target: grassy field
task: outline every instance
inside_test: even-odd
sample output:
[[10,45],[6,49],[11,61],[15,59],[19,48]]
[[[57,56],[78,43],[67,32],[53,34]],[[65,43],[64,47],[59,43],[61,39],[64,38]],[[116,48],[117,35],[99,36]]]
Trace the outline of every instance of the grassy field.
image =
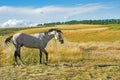
[[[81,24],[77,25],[58,25],[54,27],[36,28],[16,29],[12,29],[12,33],[11,31],[10,33],[8,29],[8,33],[1,32],[0,41],[0,80],[120,80],[120,32],[119,27],[120,29],[120,25],[116,24],[106,25],[88,25]],[[47,66],[43,64],[41,66],[39,63],[39,51],[36,49],[31,49],[23,47],[21,51],[21,55],[23,60],[26,64],[27,65],[14,66],[14,58],[13,60],[14,46],[11,44],[9,44],[9,47],[4,47],[3,43],[6,37],[18,32],[23,32],[29,34],[37,33],[41,32],[46,31],[51,28],[57,28],[62,30],[63,32],[63,37],[65,41],[65,43],[61,45],[61,44],[54,39],[51,40],[48,44],[47,48],[46,48],[49,53],[49,63]],[[45,61],[45,55],[43,55],[43,61]]]

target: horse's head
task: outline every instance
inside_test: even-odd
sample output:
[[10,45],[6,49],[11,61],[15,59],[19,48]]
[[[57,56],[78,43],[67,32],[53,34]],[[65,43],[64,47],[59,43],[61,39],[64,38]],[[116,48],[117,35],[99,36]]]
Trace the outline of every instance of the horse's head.
[[51,29],[48,31],[52,32],[52,35],[53,33],[56,40],[59,40],[60,43],[63,44],[64,42],[64,41],[61,34],[62,34],[62,31],[57,29]]
[[61,34],[62,32],[61,31],[59,32],[56,31],[55,35],[55,39],[59,40],[59,41],[62,45],[64,42],[64,41]]

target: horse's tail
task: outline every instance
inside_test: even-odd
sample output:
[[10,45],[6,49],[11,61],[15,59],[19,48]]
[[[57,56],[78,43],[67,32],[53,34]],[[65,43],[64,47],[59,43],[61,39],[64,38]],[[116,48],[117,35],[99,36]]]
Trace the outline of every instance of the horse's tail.
[[11,41],[13,36],[9,36],[9,37],[5,39],[5,45],[6,45]]

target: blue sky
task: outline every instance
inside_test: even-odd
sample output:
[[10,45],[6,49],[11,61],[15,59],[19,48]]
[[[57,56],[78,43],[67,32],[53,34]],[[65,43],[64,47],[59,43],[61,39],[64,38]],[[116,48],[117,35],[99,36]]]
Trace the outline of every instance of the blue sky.
[[0,0],[0,25],[3,26],[15,26],[19,24],[19,26],[30,25],[38,24],[39,23],[56,22],[60,22],[72,20],[78,20],[101,19],[120,19],[120,0]]

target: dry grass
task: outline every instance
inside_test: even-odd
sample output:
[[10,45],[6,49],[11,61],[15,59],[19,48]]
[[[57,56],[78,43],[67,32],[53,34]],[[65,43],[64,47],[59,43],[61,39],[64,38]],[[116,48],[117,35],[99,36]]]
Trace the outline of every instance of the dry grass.
[[[11,43],[8,47],[4,48],[2,44],[3,44],[5,38],[12,34],[1,36],[0,39],[0,79],[3,80],[120,80],[120,64],[120,41],[119,43],[120,35],[119,36],[120,32],[119,30],[109,30],[98,25],[92,26],[94,25],[62,25],[56,27],[63,30],[63,36],[66,42],[62,45],[58,42],[54,40],[54,39],[49,42],[47,48],[46,48],[49,53],[49,62],[48,66],[43,65],[45,64],[39,65],[39,51],[36,49],[31,49],[23,47],[21,51],[21,55],[23,60],[28,65],[24,66],[19,66],[17,67],[13,65],[14,63],[13,55],[14,51],[14,47]],[[22,30],[18,32],[30,33],[31,34],[48,30],[50,27],[46,28],[37,28]],[[45,55],[43,55],[43,61],[45,61]]]
[[120,34],[119,36],[120,30],[106,30],[108,29],[103,30],[103,27],[102,29],[98,30],[100,29],[96,30],[90,30],[92,29],[88,30],[89,29],[85,30],[86,29],[82,30],[72,30],[66,31],[68,30],[64,31],[64,37],[68,40],[74,42],[95,42],[93,41],[98,42],[110,42],[119,41],[120,39]]
[[76,24],[74,25],[59,25],[55,26],[55,27],[65,30],[74,30],[83,29],[96,28],[100,28],[104,26],[102,25],[95,25],[83,24]]
[[[110,80],[108,79],[113,80],[118,80],[120,79],[119,74],[120,76],[119,70],[119,66],[108,66],[104,67],[94,66],[90,66],[88,65],[92,65],[90,64],[84,64],[84,62],[79,62],[79,64],[74,64],[76,65],[69,66],[69,64],[64,64],[56,65],[52,64],[47,66],[43,65],[36,65],[22,66],[16,67],[12,66],[2,67],[0,70],[0,75],[1,73],[0,78],[3,80],[12,80],[10,79],[17,80],[46,80],[50,79],[48,80],[54,80],[52,79],[57,80]],[[84,65],[82,65],[83,63]],[[85,65],[86,65],[87,65],[86,67]]]
[[47,27],[43,28],[45,27],[41,28],[34,28],[22,30],[18,31],[19,32],[29,33],[30,34],[37,33],[41,32],[46,31],[49,29],[53,28],[57,28],[63,30],[73,30],[86,29],[97,28],[95,29],[100,28],[104,27],[101,25],[89,25],[83,24],[80,24],[76,25],[58,25],[54,27]]
[[[50,41],[47,47],[47,51],[49,52],[49,59],[50,63],[65,62],[73,61],[81,58],[83,53],[78,44],[77,43],[75,44],[65,41],[66,43],[62,45],[54,40]],[[36,63],[39,63],[39,50],[37,49],[32,49],[23,47],[21,51],[22,58],[23,58],[25,62],[29,64],[30,63],[34,63],[32,64]],[[0,60],[6,63],[14,64],[12,63],[14,63],[13,56],[12,56],[14,52],[14,46],[11,45],[11,46],[7,48],[4,50],[3,51],[4,55],[1,56],[6,57],[2,60]],[[43,54],[44,59],[42,60],[45,60],[45,55]],[[4,56],[8,55],[7,56],[7,57]],[[8,53],[9,51],[9,55]],[[7,59],[9,60],[6,60]]]

